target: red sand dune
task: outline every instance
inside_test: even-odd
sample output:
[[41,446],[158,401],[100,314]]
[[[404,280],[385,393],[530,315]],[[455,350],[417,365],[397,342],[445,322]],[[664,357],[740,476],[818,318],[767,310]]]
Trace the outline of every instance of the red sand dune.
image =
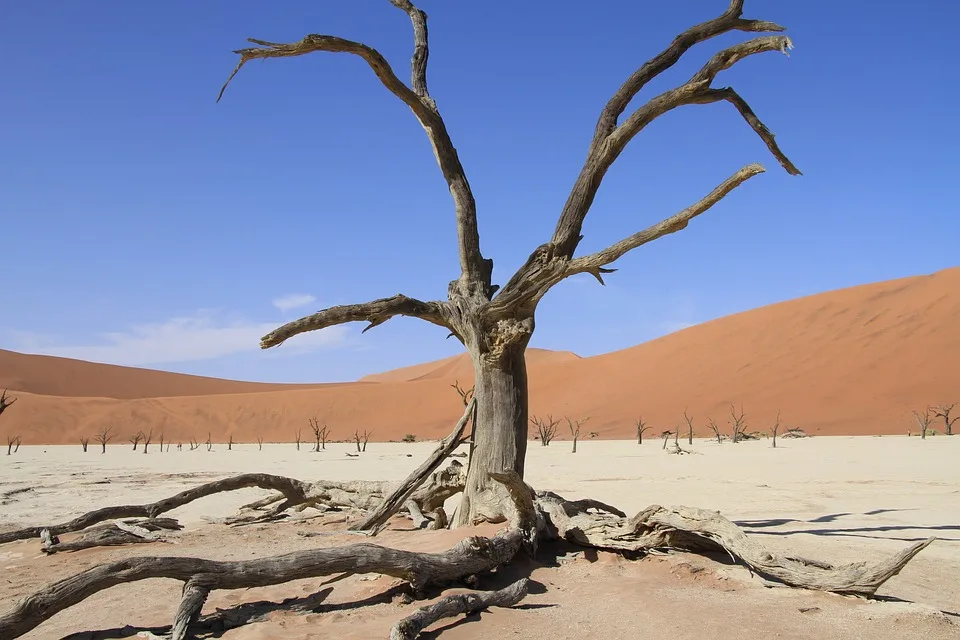
[[[960,267],[931,274],[839,290],[752,310],[699,325],[629,349],[584,359],[570,353],[530,350],[531,412],[590,419],[587,428],[605,438],[631,438],[634,420],[641,414],[655,433],[679,425],[685,408],[695,418],[696,434],[707,437],[706,419],[709,414],[726,428],[730,403],[743,404],[752,430],[766,429],[779,410],[787,426],[801,426],[810,434],[902,434],[915,427],[910,411],[960,398],[960,312]],[[463,408],[451,385],[457,378],[463,386],[472,384],[472,372],[465,355],[364,378],[362,382],[327,385],[271,385],[227,381],[0,351],[0,387],[8,386],[22,399],[0,418],[0,433],[21,435],[25,444],[74,443],[108,425],[122,438],[149,427],[175,440],[205,439],[208,431],[215,440],[253,441],[259,432],[268,441],[291,441],[298,428],[308,432],[307,417],[320,416],[332,429],[334,439],[348,439],[356,429],[373,429],[374,440],[397,440],[409,432],[421,439],[445,436]]]

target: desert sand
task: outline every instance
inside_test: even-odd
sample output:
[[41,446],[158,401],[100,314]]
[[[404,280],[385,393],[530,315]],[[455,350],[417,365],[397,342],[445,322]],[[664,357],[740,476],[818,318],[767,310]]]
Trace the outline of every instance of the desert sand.
[[[960,456],[960,438],[887,437],[821,437],[780,442],[775,450],[767,439],[733,444],[695,438],[692,455],[667,455],[658,442],[584,440],[574,456],[567,441],[529,448],[526,480],[536,487],[553,490],[569,498],[594,497],[633,513],[650,504],[688,504],[718,509],[769,548],[833,562],[877,560],[929,535],[940,538],[880,589],[880,601],[866,601],[818,592],[766,587],[745,569],[720,558],[678,554],[631,561],[612,554],[558,546],[556,560],[522,561],[483,586],[488,589],[528,571],[536,586],[518,609],[493,609],[465,622],[462,618],[437,623],[443,638],[666,638],[742,637],[820,640],[861,638],[937,640],[960,637],[960,594],[955,581],[960,569],[960,495],[956,461]],[[17,455],[0,459],[0,530],[64,520],[99,506],[153,501],[206,481],[253,469],[306,479],[402,479],[434,446],[429,443],[373,443],[358,459],[344,455],[351,447],[335,443],[317,454],[288,444],[203,448],[194,451],[134,453],[129,446],[111,445],[105,455],[71,446],[23,447]],[[38,540],[0,545],[0,609],[47,583],[104,561],[139,555],[191,555],[219,559],[253,558],[300,549],[357,542],[359,536],[344,534],[344,513],[317,518],[233,528],[204,521],[226,515],[265,492],[246,490],[200,500],[170,513],[186,526],[169,542],[43,556]],[[324,579],[304,580],[268,588],[214,592],[203,612],[254,603],[259,619],[216,636],[230,640],[280,638],[380,638],[416,606],[393,601],[397,579],[355,575],[324,587]],[[31,639],[133,637],[141,629],[169,625],[180,597],[180,582],[150,580],[109,589],[62,613],[23,637]],[[463,530],[415,531],[400,517],[374,542],[409,549],[441,552],[468,534],[493,534],[502,524]],[[298,532],[330,532],[326,537],[302,537]],[[282,600],[319,595],[303,601],[280,606]],[[116,629],[100,636],[80,632]]]
[[[818,294],[714,320],[623,351],[586,358],[568,352],[528,351],[532,414],[590,418],[589,429],[605,439],[631,438],[634,420],[641,415],[656,431],[674,428],[688,409],[704,436],[707,415],[726,425],[731,402],[744,407],[752,430],[766,430],[780,410],[786,424],[820,435],[904,434],[915,427],[911,411],[934,405],[960,401],[960,368],[942,365],[960,360],[960,267],[929,274]],[[0,433],[21,435],[25,444],[73,444],[105,427],[113,427],[119,439],[150,428],[176,440],[199,439],[254,441],[259,434],[267,441],[292,441],[297,428],[308,432],[307,419],[316,416],[330,425],[334,439],[348,440],[357,429],[373,431],[373,440],[390,441],[411,433],[421,439],[443,437],[463,409],[451,383],[472,384],[472,369],[465,355],[367,377],[354,383],[310,385],[276,385],[227,381],[0,351],[0,388],[9,387],[21,401],[1,419]]]

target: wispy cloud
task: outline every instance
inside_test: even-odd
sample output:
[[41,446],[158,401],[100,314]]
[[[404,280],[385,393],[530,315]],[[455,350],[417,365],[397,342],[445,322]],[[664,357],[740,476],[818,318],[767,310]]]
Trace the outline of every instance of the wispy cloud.
[[281,311],[285,311],[305,306],[316,301],[316,297],[309,294],[297,294],[295,293],[282,296],[277,298],[272,301],[273,306]]
[[[113,364],[136,366],[208,360],[239,353],[258,351],[260,338],[277,327],[276,322],[252,322],[241,319],[231,319],[211,310],[202,310],[191,316],[174,317],[166,321],[132,326],[127,331],[103,333],[86,344],[61,344],[55,337],[19,332],[15,335],[21,351]],[[293,349],[284,349],[287,354],[341,346],[347,342],[348,329],[342,325],[297,336],[290,344]]]

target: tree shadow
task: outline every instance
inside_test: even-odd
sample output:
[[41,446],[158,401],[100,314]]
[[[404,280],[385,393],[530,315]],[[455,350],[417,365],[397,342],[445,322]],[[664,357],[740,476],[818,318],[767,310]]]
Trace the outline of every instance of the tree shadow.
[[[802,520],[790,518],[751,520],[742,520],[734,521],[735,524],[741,527],[759,528],[780,526],[792,523],[824,523],[831,522],[847,516],[858,515],[851,512],[840,512],[842,513],[829,514],[808,520]],[[876,509],[859,514],[869,516],[892,512],[907,511],[912,511],[916,509]]]

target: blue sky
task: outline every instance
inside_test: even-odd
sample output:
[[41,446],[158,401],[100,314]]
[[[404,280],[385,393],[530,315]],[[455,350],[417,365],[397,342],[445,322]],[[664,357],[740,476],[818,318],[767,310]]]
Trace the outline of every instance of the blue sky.
[[[110,0],[88,3],[52,1],[9,3],[0,30],[8,55],[0,75],[0,211],[5,239],[0,248],[4,295],[0,311],[0,347],[222,377],[274,381],[333,381],[451,355],[462,348],[437,327],[399,318],[361,336],[356,324],[294,338],[278,350],[258,351],[257,338],[279,324],[319,308],[396,294],[438,299],[458,272],[452,202],[421,128],[409,110],[383,88],[361,60],[341,53],[249,64],[217,105],[214,100],[247,37],[293,42],[307,33],[327,33],[364,41],[382,51],[405,80],[412,43],[408,19],[385,0],[141,2]],[[728,103],[682,108],[657,121],[635,139],[608,175],[585,225],[581,253],[601,248],[692,203],[744,164],[760,160],[768,169],[684,230],[621,258],[605,289],[586,276],[560,284],[541,304],[533,345],[588,355],[624,348],[690,324],[805,294],[957,266],[960,219],[950,185],[956,170],[958,88],[945,79],[960,11],[956,3],[920,0],[904,11],[866,0],[787,2],[747,0],[745,16],[785,23],[796,46],[789,58],[774,53],[755,56],[720,76],[716,86],[732,85],[749,101],[805,176],[788,177]],[[470,177],[478,202],[483,251],[495,260],[495,281],[501,284],[550,233],[582,162],[599,110],[627,75],[689,25],[722,13],[727,0],[555,2],[420,2],[431,18],[430,85]],[[730,34],[698,46],[641,97],[686,80],[712,53],[750,35]]]

